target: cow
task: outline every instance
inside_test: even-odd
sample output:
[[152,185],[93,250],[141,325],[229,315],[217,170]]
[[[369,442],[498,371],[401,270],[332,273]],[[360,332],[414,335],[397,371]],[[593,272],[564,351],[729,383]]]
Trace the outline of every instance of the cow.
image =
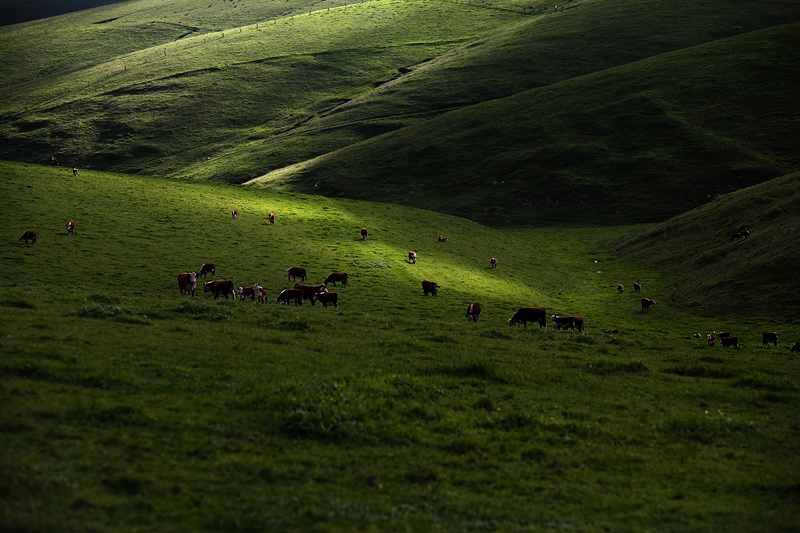
[[736,233],[731,236],[731,241],[737,241],[744,238],[745,239],[750,237],[751,233],[747,230],[743,230]]
[[288,307],[290,301],[294,299],[296,306],[303,306],[303,291],[299,289],[284,289],[280,294],[276,300],[276,303],[279,304],[285,303]]
[[238,211],[234,209],[232,212],[232,219],[234,219],[234,220],[238,219]]
[[37,232],[34,230],[27,230],[19,237],[18,242],[21,243],[24,241],[27,246],[29,239],[35,245],[37,237]]
[[700,333],[697,333],[693,334],[693,338],[694,337],[699,339],[703,337],[702,336]]
[[312,297],[312,306],[318,301],[322,302],[323,308],[327,308],[328,304],[333,304],[338,311],[338,294],[335,292],[321,292],[315,293]]
[[247,287],[238,286],[238,295],[240,300],[243,301],[248,297],[251,299],[251,302],[255,302],[256,297],[258,296],[261,288],[259,284],[255,284]]
[[646,298],[642,298],[641,303],[643,312],[649,312],[652,305],[656,304],[655,300],[648,298],[644,297]]
[[498,260],[496,257],[492,257],[490,261],[490,264],[492,269],[496,269],[498,264]]
[[425,297],[430,293],[435,297],[438,293],[440,287],[437,283],[426,280],[422,281],[422,286]]
[[335,286],[338,281],[342,286],[346,286],[348,282],[348,277],[347,273],[343,273],[331,273],[323,280],[323,284],[327,285],[331,284]]
[[74,221],[71,220],[67,222],[66,228],[69,236],[73,236],[75,231],[76,226]]
[[780,334],[779,332],[763,332],[762,337],[762,344],[766,345],[772,342],[774,346],[777,346]]
[[440,235],[438,238],[438,242],[442,243],[443,241],[444,243],[448,242],[448,241],[447,237]]
[[624,292],[624,286],[622,284],[618,284],[617,290],[618,288],[618,293],[620,293],[620,294]]
[[722,343],[722,346],[725,347],[734,346],[738,348],[739,344],[738,343],[739,340],[738,337],[725,337],[721,339]]
[[271,212],[268,216],[268,220],[271,226],[274,226],[275,224],[275,214]]
[[729,332],[721,332],[717,334],[720,339],[726,338],[731,336],[731,333]]
[[637,293],[641,292],[642,285],[640,283],[636,282],[634,282],[633,285],[634,291]]
[[798,352],[800,352],[800,342],[796,342],[792,347],[790,350],[791,353]]
[[566,316],[562,316],[552,315],[551,317],[552,325],[554,329],[570,329],[573,331],[577,328],[579,332],[583,330],[583,317]]
[[265,289],[259,285],[257,287],[257,296],[259,303],[266,303],[267,299],[267,294],[266,289]]
[[522,323],[527,329],[527,322],[538,322],[541,328],[547,329],[546,316],[546,309],[542,307],[524,307],[518,309],[508,321],[509,326]]
[[73,173],[74,177],[77,177],[79,172],[77,168],[73,168]]
[[367,229],[366,228],[362,228],[360,232],[363,240],[367,240],[368,233],[369,233]]
[[482,310],[481,304],[477,302],[472,302],[474,303],[469,304],[467,310],[466,316],[469,322],[471,321],[477,323],[479,320]]
[[327,292],[326,285],[322,284],[313,286],[298,283],[294,285],[293,289],[298,289],[303,292],[303,296],[305,300],[312,300],[312,306],[315,305],[315,301],[311,298],[316,294],[326,292]]
[[301,281],[305,281],[306,275],[306,269],[302,267],[290,267],[283,272],[287,275],[288,280],[293,281],[299,277]]
[[408,255],[408,259],[412,264],[416,264],[417,256],[417,255],[415,252],[411,251],[409,251]]
[[707,342],[709,346],[714,346],[715,344],[716,339],[713,333],[706,335]]
[[178,279],[179,291],[181,296],[190,294],[194,297],[194,292],[196,288],[196,282],[197,274],[194,272],[183,272],[178,275]]
[[604,329],[603,332],[609,334],[616,334],[620,331],[619,330],[615,328],[616,329]]
[[51,155],[49,159],[49,162],[50,166],[57,167],[59,166],[59,164],[58,160],[55,155]]
[[211,274],[213,280],[215,276],[215,263],[205,263],[201,266],[200,270],[197,275],[205,278],[207,274]]
[[229,280],[215,280],[203,283],[203,293],[212,292],[214,299],[219,299],[221,295],[224,295],[227,301],[229,293],[234,302],[236,299],[236,295],[233,282]]

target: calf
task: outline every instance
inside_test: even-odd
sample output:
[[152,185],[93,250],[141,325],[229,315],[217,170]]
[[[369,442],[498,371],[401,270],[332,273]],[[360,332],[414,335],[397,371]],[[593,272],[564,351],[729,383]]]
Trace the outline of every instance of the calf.
[[541,328],[547,329],[546,318],[546,309],[541,307],[524,307],[517,310],[508,322],[509,326],[512,326],[516,324],[523,324],[527,329],[527,322],[538,322]]
[[197,274],[194,272],[183,272],[178,275],[178,279],[179,291],[181,296],[190,294],[194,297],[194,292],[196,288],[196,280]]
[[430,293],[434,296],[437,296],[440,287],[437,283],[430,281],[426,280],[421,282],[425,297]]
[[75,231],[75,222],[71,220],[67,222],[66,228],[69,236],[73,236]]
[[287,275],[288,280],[292,281],[299,277],[301,281],[305,281],[306,275],[306,269],[302,267],[290,267],[283,272]]
[[643,312],[649,312],[652,305],[656,304],[655,300],[648,298],[642,298],[641,303]]
[[312,298],[315,294],[327,292],[326,285],[324,284],[316,285],[314,286],[302,284],[295,284],[293,289],[298,289],[302,291],[304,299],[312,301],[312,306],[315,305],[315,301]]
[[763,332],[762,337],[762,344],[766,345],[767,344],[772,343],[777,346],[780,334],[779,332]]
[[476,323],[478,322],[482,311],[482,307],[480,303],[474,302],[468,305],[466,316],[468,320]]
[[361,232],[360,231],[363,240],[367,240],[368,233],[369,233],[367,229],[362,227]]
[[492,257],[490,261],[490,264],[492,269],[496,269],[498,264],[498,260],[496,257]]
[[448,242],[448,241],[447,237],[440,235],[438,238],[438,242]]
[[234,220],[238,219],[238,212],[237,210],[233,210],[232,213],[232,217]]
[[27,246],[29,239],[33,245],[36,243],[37,236],[37,232],[34,230],[27,230],[19,237],[18,242],[21,243],[24,241]]
[[347,273],[331,273],[323,280],[323,284],[327,285],[331,284],[335,286],[338,281],[342,286],[346,286],[348,282],[348,277]]
[[634,291],[637,293],[641,291],[642,286],[640,283],[636,282],[634,282],[633,287],[634,287]]
[[417,256],[416,252],[410,251],[408,255],[409,262],[413,263],[411,264],[416,264]]
[[215,263],[206,263],[201,266],[200,270],[197,275],[205,278],[208,273],[212,274],[212,280],[215,276]]
[[268,216],[268,220],[270,224],[270,225],[274,226],[275,222],[275,214],[271,212]]
[[212,292],[214,299],[219,299],[221,295],[224,295],[227,301],[229,294],[234,301],[236,300],[236,295],[233,282],[229,280],[216,280],[203,283],[203,293]]
[[257,283],[252,286],[244,287],[238,287],[238,295],[240,300],[243,301],[249,297],[251,300],[251,302],[255,302],[256,299],[259,295],[261,287]]
[[620,294],[624,292],[624,286],[622,284],[618,284],[617,290],[618,288],[618,293],[620,293]]
[[727,347],[732,346],[738,347],[738,341],[739,341],[738,337],[725,337],[721,339],[723,347]]
[[325,309],[330,304],[334,305],[335,309],[338,309],[338,294],[335,292],[320,292],[312,295],[312,306],[317,302],[315,301],[320,301]]
[[285,303],[287,306],[291,300],[295,301],[296,306],[303,306],[303,291],[298,289],[284,289],[280,294],[276,300],[276,304],[280,304]]

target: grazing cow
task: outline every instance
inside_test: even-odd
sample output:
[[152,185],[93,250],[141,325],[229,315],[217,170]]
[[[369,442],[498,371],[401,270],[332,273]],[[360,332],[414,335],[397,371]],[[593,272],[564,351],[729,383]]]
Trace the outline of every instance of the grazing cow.
[[490,263],[492,269],[496,269],[498,264],[498,260],[496,257],[492,257]]
[[648,298],[642,298],[641,303],[643,312],[649,312],[652,305],[656,304],[655,300]]
[[574,332],[576,328],[580,331],[583,331],[584,322],[582,317],[552,315],[551,318],[553,329],[570,329]]
[[271,212],[268,216],[268,220],[270,224],[270,225],[274,226],[275,224],[275,214]]
[[346,286],[348,282],[348,277],[347,273],[331,273],[323,280],[323,284],[327,285],[331,284],[335,286],[338,281],[342,286]]
[[267,293],[266,289],[265,289],[259,285],[257,285],[257,296],[259,303],[266,303],[267,299]]
[[290,267],[283,272],[287,275],[288,280],[293,281],[299,277],[301,281],[305,281],[306,275],[306,269],[302,267]]
[[447,237],[440,235],[438,238],[438,242],[448,242],[448,241]]
[[482,307],[480,303],[474,302],[468,305],[466,316],[468,320],[476,323],[478,322],[482,311]]
[[699,339],[703,337],[702,336],[700,333],[697,333],[693,334],[693,338],[694,337]]
[[619,330],[615,328],[616,329],[604,329],[603,332],[609,334],[616,334],[620,331]]
[[73,173],[74,177],[77,177],[79,172],[77,168],[73,168]]
[[707,341],[709,346],[714,346],[716,341],[715,337],[713,333],[706,335]]
[[316,285],[314,286],[302,284],[295,284],[293,288],[301,290],[303,292],[303,296],[305,300],[312,300],[312,306],[315,305],[315,301],[311,298],[316,294],[326,292],[327,292],[326,285],[324,284]]
[[642,286],[640,283],[634,282],[633,287],[634,287],[634,291],[637,293],[641,291]]
[[739,341],[738,337],[725,337],[721,339],[723,347],[727,347],[732,346],[738,347],[738,341]]
[[620,293],[620,294],[624,292],[624,286],[622,284],[618,284],[617,290],[618,288],[618,293]]
[[55,155],[51,155],[49,159],[49,162],[50,166],[57,167],[59,166],[59,164],[58,160]]
[[790,352],[794,353],[795,352],[800,352],[800,342],[796,342],[792,347],[790,350]]
[[747,230],[742,230],[732,235],[731,238],[732,241],[736,241],[744,238],[745,239],[750,237],[751,235],[749,231]]
[[437,283],[426,280],[422,281],[422,287],[426,297],[430,292],[433,296],[437,296],[440,287]]
[[320,292],[312,295],[312,305],[319,301],[323,304],[323,308],[327,308],[328,304],[333,304],[336,310],[338,308],[338,294],[335,292]]
[[232,213],[232,219],[236,220],[237,218],[238,220],[238,212],[237,210],[233,210]]
[[203,283],[203,293],[212,292],[214,299],[219,299],[221,295],[224,295],[227,301],[229,294],[234,301],[236,300],[236,295],[233,282],[229,280],[216,280]]
[[522,323],[527,329],[527,322],[538,322],[541,328],[547,329],[546,316],[546,309],[541,307],[524,307],[518,309],[508,321],[509,326]]
[[178,275],[178,279],[179,291],[181,296],[190,294],[194,297],[194,292],[196,288],[196,280],[197,274],[194,272],[183,272]]
[[762,344],[766,345],[767,344],[772,343],[777,346],[780,334],[779,332],[763,332],[762,337]]
[[303,291],[299,289],[284,289],[280,294],[276,300],[276,304],[280,304],[285,303],[287,306],[291,300],[295,301],[296,306],[303,306]]
[[18,242],[21,243],[24,241],[27,246],[29,239],[35,245],[37,237],[37,232],[34,230],[27,230],[19,237]]
[[413,263],[411,264],[416,264],[417,256],[416,252],[410,251],[408,255],[409,262]]
[[255,284],[253,286],[243,287],[238,287],[238,295],[240,300],[243,301],[249,297],[253,303],[259,294],[260,286],[261,285]]
[[67,224],[66,227],[69,236],[73,236],[75,231],[75,222],[70,220]]
[[367,229],[362,227],[361,232],[360,231],[363,240],[367,240],[368,233],[369,233]]
[[215,263],[204,263],[201,267],[200,271],[197,275],[205,278],[207,274],[211,274],[213,280],[215,276]]

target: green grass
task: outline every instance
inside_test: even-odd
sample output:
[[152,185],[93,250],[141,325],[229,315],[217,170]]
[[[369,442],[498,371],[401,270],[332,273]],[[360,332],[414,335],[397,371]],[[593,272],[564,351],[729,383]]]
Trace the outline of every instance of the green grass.
[[[5,269],[0,306],[0,523],[4,530],[114,531],[259,530],[429,530],[434,529],[717,530],[726,528],[767,531],[796,529],[798,362],[786,346],[800,334],[792,314],[777,308],[768,315],[724,311],[713,318],[697,316],[667,295],[680,276],[613,252],[610,244],[647,231],[644,226],[492,229],[465,220],[395,205],[330,199],[237,186],[82,171],[77,179],[66,169],[2,163],[0,220],[9,233],[0,253]],[[178,296],[176,273],[215,260],[218,276],[243,284],[259,282],[275,295],[288,284],[282,270],[293,265],[307,266],[312,282],[340,269],[350,274],[350,285],[339,289],[340,309],[267,305]],[[584,334],[507,326],[507,318],[522,305],[546,305],[551,312],[584,316],[588,328]],[[690,336],[723,324],[741,335],[741,349],[712,348]],[[649,314],[642,313],[634,292],[616,293],[616,283],[638,280],[658,303]],[[784,332],[778,348],[761,346],[759,333],[768,327]],[[466,304],[481,300],[485,313],[476,325],[465,320]],[[420,281],[426,277],[443,285],[437,298],[422,296]],[[32,227],[40,232],[36,245],[17,244],[16,235]],[[68,237],[62,226],[71,218],[77,222],[76,236]],[[410,248],[420,255],[416,266],[405,261]],[[361,242],[358,229],[369,227],[370,239]],[[497,271],[488,267],[493,254],[501,260]],[[265,219],[270,211],[278,215],[274,228]]]

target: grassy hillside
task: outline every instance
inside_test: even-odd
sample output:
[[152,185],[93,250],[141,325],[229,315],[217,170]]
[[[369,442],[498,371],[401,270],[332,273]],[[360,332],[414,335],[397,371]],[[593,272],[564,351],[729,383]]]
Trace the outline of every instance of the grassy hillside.
[[[477,529],[670,530],[789,530],[797,528],[798,361],[786,344],[800,338],[796,316],[776,306],[761,316],[751,309],[705,318],[694,316],[669,297],[673,275],[613,252],[606,244],[642,227],[490,229],[462,219],[410,208],[218,184],[82,171],[77,179],[67,170],[0,162],[3,226],[10,232],[0,250],[5,268],[0,310],[0,528],[7,531],[260,530],[293,531]],[[210,296],[179,297],[175,277],[212,259],[219,275],[241,284],[259,282],[274,295],[287,284],[284,267],[306,265],[314,282],[336,269],[350,273],[350,285],[340,289],[340,310],[212,300]],[[577,314],[586,318],[586,333],[507,327],[507,318],[520,305],[546,305],[551,312]],[[743,340],[739,350],[708,346],[690,334],[723,328],[736,331]],[[649,314],[640,311],[638,293],[616,294],[616,283],[637,281],[658,303]],[[759,333],[768,328],[784,332],[779,347],[761,346]],[[476,299],[485,305],[478,324],[464,320],[466,304]],[[419,283],[426,277],[443,285],[438,297],[424,297]],[[16,243],[17,234],[32,228],[40,232],[35,246]],[[63,224],[76,220],[77,235],[68,237]],[[405,261],[409,248],[420,254],[417,266]],[[366,242],[357,233],[364,225],[372,231]],[[492,254],[501,260],[498,270],[488,268]],[[274,228],[265,221],[269,211],[278,215]]]
[[9,25],[39,19],[52,17],[76,11],[89,9],[115,2],[120,0],[0,0],[0,9],[3,13],[3,17],[0,21],[0,25]]

